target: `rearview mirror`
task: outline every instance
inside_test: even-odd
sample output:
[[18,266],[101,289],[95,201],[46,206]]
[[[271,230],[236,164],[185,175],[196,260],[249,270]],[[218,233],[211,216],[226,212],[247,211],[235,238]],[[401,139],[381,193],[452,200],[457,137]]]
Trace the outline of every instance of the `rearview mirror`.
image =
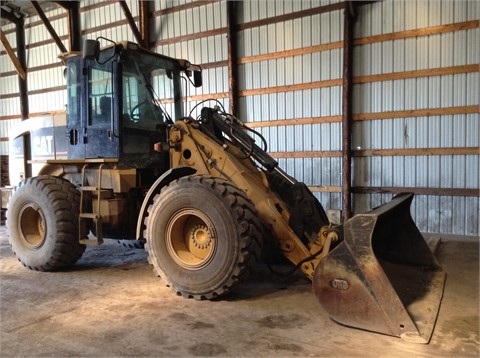
[[196,70],[194,71],[193,72],[193,81],[194,87],[201,87],[203,83],[202,76],[202,71],[200,70]]
[[83,44],[83,48],[82,55],[83,59],[90,60],[96,60],[98,61],[100,49],[100,45],[99,41],[96,40],[86,39]]

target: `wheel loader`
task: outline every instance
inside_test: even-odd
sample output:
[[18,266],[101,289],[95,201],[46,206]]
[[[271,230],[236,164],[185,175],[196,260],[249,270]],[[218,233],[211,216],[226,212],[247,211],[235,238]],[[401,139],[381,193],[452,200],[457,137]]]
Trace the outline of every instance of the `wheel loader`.
[[[323,207],[305,184],[288,175],[268,153],[266,139],[214,102],[213,108],[200,101],[188,114],[186,98],[202,85],[201,67],[184,60],[171,58],[146,50],[131,42],[115,43],[103,38],[85,41],[82,53],[68,53],[61,56],[65,69],[67,101],[66,111],[41,118],[28,119],[19,124],[10,138],[10,167],[11,183],[18,182],[8,203],[7,224],[11,247],[19,261],[29,269],[41,271],[60,270],[75,263],[83,254],[87,244],[100,245],[104,239],[132,239],[144,244],[154,271],[176,294],[193,299],[215,299],[228,293],[246,280],[260,257],[263,241],[269,241],[296,268],[312,281],[314,294],[322,307],[333,320],[343,325],[403,338],[409,341],[427,343],[431,337],[442,297],[446,274],[439,265],[411,217],[410,210],[413,194],[399,194],[387,203],[338,225],[330,223]],[[112,42],[100,50],[100,41]],[[261,255],[274,254],[270,249]]]

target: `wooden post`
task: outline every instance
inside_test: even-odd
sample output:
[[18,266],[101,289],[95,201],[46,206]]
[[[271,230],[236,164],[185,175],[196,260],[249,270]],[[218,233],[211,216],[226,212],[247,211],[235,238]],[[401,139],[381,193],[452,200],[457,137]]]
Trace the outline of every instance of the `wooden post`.
[[139,0],[139,4],[140,26],[140,30],[141,36],[143,40],[144,48],[150,49],[150,24],[151,10],[150,12],[151,6],[150,7],[151,1]]
[[237,80],[238,76],[237,53],[236,22],[235,17],[235,7],[240,4],[235,1],[227,1],[227,28],[228,66],[229,99],[229,112],[235,116],[238,116],[238,87]]
[[23,80],[19,75],[19,88],[20,100],[21,114],[22,120],[28,119],[29,115],[29,109],[28,92],[27,79],[28,73],[27,69],[26,56],[25,30],[24,23],[24,17],[22,16],[16,23],[16,28],[17,56],[20,63],[27,73],[27,75]]
[[68,11],[68,13],[69,37],[70,51],[81,51],[81,39],[80,26],[79,7],[80,1],[56,1],[56,3]]
[[80,25],[79,6],[80,2],[74,1],[69,1],[70,7],[68,10],[69,34],[70,51],[81,51],[81,30]]
[[352,110],[352,86],[353,88],[352,78],[353,48],[355,17],[355,6],[354,1],[345,1],[344,18],[344,31],[343,54],[343,91],[342,114],[342,204],[342,211],[343,221],[348,220],[352,215],[351,194],[352,196],[352,176],[351,172],[352,164],[352,150],[351,146],[352,138],[352,125],[353,121]]

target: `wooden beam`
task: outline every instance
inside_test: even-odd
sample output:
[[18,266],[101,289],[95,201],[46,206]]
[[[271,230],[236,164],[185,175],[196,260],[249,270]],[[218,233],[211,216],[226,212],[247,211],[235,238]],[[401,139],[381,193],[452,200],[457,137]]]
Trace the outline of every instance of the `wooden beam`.
[[[17,55],[19,60],[22,67],[26,70],[28,75],[26,56],[25,28],[24,17],[22,17],[16,24],[16,33]],[[28,91],[28,87],[27,78],[23,79],[19,76],[18,80],[19,86],[20,104],[20,108],[22,120],[29,118],[29,108]]]
[[81,41],[80,18],[79,13],[80,5],[79,7],[80,1],[56,1],[54,2],[66,10],[67,10],[67,16],[69,27],[69,39],[70,49],[72,52],[81,50]]
[[195,1],[183,4],[179,4],[168,8],[157,10],[153,13],[154,18],[155,17],[170,14],[177,12],[188,10],[215,3],[220,1],[222,0],[199,0]]
[[286,92],[293,91],[298,91],[315,89],[329,87],[338,86],[342,86],[342,79],[334,79],[330,80],[327,80],[311,82],[279,86],[269,87],[254,89],[240,90],[239,95],[243,97],[244,96],[248,96],[269,94]]
[[332,12],[332,11],[341,10],[345,7],[342,2],[337,2],[337,3],[326,5],[321,6],[299,11],[287,13],[282,15],[253,21],[239,25],[239,30],[245,30],[243,29],[253,28],[286,21],[303,18],[309,16]]
[[10,44],[3,31],[3,30],[0,29],[0,36],[1,42],[5,49],[16,70],[18,75],[24,80],[26,79],[26,71],[15,54],[15,53],[10,45]]
[[335,42],[322,44],[300,48],[275,52],[266,53],[262,54],[239,58],[238,63],[243,64],[262,61],[266,61],[270,60],[283,58],[303,55],[307,54],[311,54],[324,51],[328,51],[342,48],[344,42],[340,41]]
[[390,33],[371,36],[355,39],[354,43],[356,47],[357,46],[370,44],[379,42],[383,42],[416,37],[433,35],[479,28],[480,24],[480,20],[471,20],[469,21],[429,27],[411,30],[408,30]]
[[342,151],[335,151],[300,151],[278,152],[269,152],[269,155],[275,158],[299,158],[303,159],[320,158],[327,158],[342,157]]
[[369,187],[359,186],[352,188],[353,193],[358,194],[386,194],[384,193],[398,194],[404,192],[411,192],[417,195],[447,196],[455,196],[476,197],[480,197],[480,192],[478,189],[456,188],[436,188],[414,187]]
[[371,75],[357,76],[352,79],[355,84],[360,84],[376,82],[400,80],[416,78],[432,77],[437,76],[453,75],[457,74],[479,72],[480,69],[478,64],[473,64],[469,65],[464,65],[444,67],[421,70],[403,71],[379,74]]
[[462,106],[454,107],[418,109],[395,111],[380,112],[364,113],[354,114],[354,121],[373,120],[378,120],[400,118],[422,117],[437,116],[451,115],[460,114],[470,114],[479,113],[480,109],[478,105],[473,105],[469,106]]
[[238,79],[238,67],[237,62],[238,54],[237,48],[236,15],[237,11],[236,10],[237,6],[244,6],[239,2],[231,1],[227,1],[227,29],[228,67],[229,98],[229,112],[235,116],[238,116],[238,103],[239,91],[237,79]]
[[148,44],[146,45],[132,15],[128,6],[125,1],[121,0],[118,1],[123,11],[127,21],[130,27],[137,42],[141,47],[149,49],[148,48]]
[[341,193],[341,189],[343,189],[339,186],[310,186],[308,187],[311,192],[320,192],[337,193]]
[[[123,20],[113,21],[110,23],[103,23],[100,25],[93,28],[89,28],[85,29],[82,30],[82,35],[87,35],[101,33],[102,31],[129,24],[127,20],[125,19],[121,19]],[[99,2],[102,3],[104,2]]]
[[64,45],[63,44],[60,38],[51,24],[49,20],[40,6],[37,1],[31,1],[32,4],[48,31],[54,40],[61,53],[65,53],[68,52]]
[[79,9],[80,7],[80,1],[67,1],[70,3],[70,7],[67,9],[68,13],[69,33],[69,38],[70,48],[72,52],[81,50],[81,36],[80,13]]
[[327,116],[317,117],[299,118],[276,120],[268,120],[264,121],[248,122],[244,124],[250,128],[265,127],[285,126],[292,125],[304,125],[315,124],[330,123],[341,122],[342,118],[339,114],[338,116]]
[[352,135],[353,113],[352,114],[353,103],[352,99],[353,93],[353,55],[354,27],[356,20],[356,4],[352,1],[344,1],[344,30],[343,53],[343,76],[342,126],[342,214],[344,222],[351,218],[352,214],[351,196],[352,176],[352,150],[351,146],[352,140]]
[[365,150],[353,150],[353,157],[361,157],[384,156],[390,157],[391,156],[428,156],[435,155],[439,156],[460,155],[480,155],[480,148],[476,147],[443,147],[439,148],[405,148],[387,149]]
[[151,10],[151,6],[152,2],[150,1],[139,0],[139,7],[140,27],[140,31],[141,37],[143,41],[144,47],[148,49],[150,48],[150,28]]
[[158,46],[163,46],[191,40],[195,40],[197,39],[220,35],[225,35],[227,31],[226,27],[224,28],[220,28],[209,30],[203,31],[200,33],[194,33],[175,37],[171,38],[156,40],[153,45]]

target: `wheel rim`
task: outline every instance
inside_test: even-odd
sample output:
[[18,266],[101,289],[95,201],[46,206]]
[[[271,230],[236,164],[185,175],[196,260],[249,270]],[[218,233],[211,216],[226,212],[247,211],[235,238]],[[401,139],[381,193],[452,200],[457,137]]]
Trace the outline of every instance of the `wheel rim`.
[[18,223],[20,227],[20,232],[22,236],[23,241],[32,248],[39,248],[44,243],[46,235],[46,231],[45,220],[43,213],[40,208],[34,203],[30,203],[23,206],[19,214],[19,218]]
[[172,216],[167,225],[166,238],[167,249],[170,256],[176,263],[184,268],[192,270],[199,269],[207,265],[213,259],[217,244],[215,229],[212,223],[204,213],[195,209],[182,209]]

